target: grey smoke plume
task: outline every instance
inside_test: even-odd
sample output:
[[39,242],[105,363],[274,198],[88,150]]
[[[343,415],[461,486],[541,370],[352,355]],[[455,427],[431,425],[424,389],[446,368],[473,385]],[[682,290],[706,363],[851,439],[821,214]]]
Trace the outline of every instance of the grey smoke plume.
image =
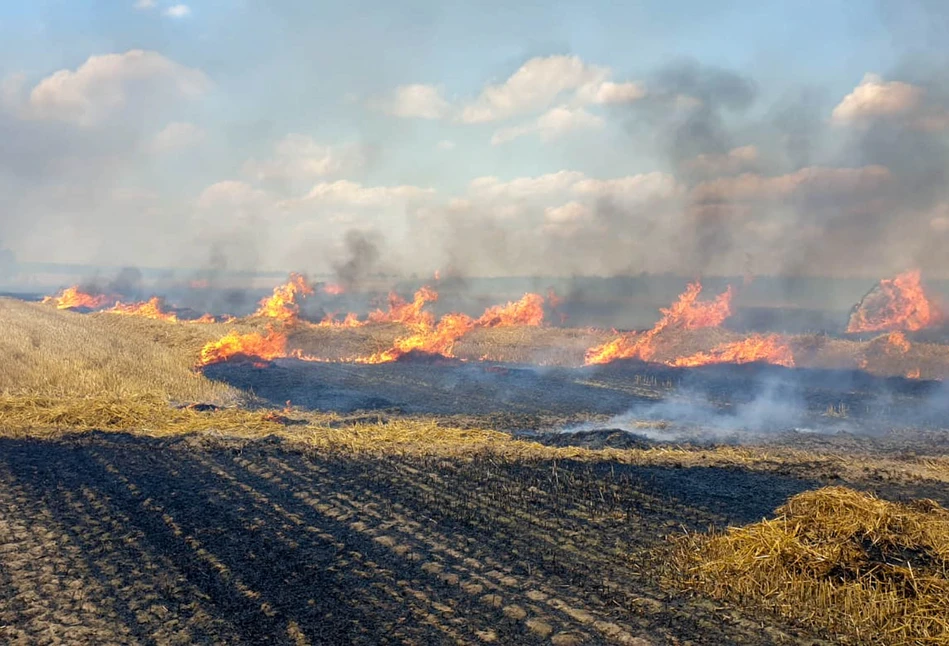
[[381,255],[379,248],[380,236],[376,233],[369,233],[357,230],[351,230],[346,233],[344,240],[346,259],[333,263],[335,274],[338,282],[348,290],[358,287],[362,282],[378,269]]

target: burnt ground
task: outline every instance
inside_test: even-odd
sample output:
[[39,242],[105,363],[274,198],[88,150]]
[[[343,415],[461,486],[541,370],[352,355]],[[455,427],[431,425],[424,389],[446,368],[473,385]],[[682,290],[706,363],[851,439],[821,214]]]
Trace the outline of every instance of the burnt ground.
[[547,461],[507,462],[492,456],[448,460],[440,457],[307,454],[277,442],[241,444],[185,438],[170,441],[120,435],[93,434],[62,441],[0,440],[0,635],[5,643],[158,643],[423,644],[496,642],[505,644],[654,643],[727,644],[820,643],[799,629],[685,596],[671,596],[658,563],[668,534],[758,520],[790,496],[819,483],[733,469],[639,467]]

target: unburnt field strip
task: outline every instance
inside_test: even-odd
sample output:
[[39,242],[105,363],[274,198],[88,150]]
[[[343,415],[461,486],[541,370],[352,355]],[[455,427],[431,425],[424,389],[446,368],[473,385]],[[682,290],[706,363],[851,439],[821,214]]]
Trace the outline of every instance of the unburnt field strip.
[[543,460],[514,461],[491,453],[455,459],[404,455],[374,456],[294,450],[293,445],[271,442],[240,443],[202,439],[157,440],[125,435],[92,434],[53,441],[0,440],[0,574],[3,578],[0,634],[7,643],[555,643],[814,643],[812,634],[774,620],[764,625],[741,612],[670,594],[663,581],[670,573],[659,558],[665,534],[755,520],[794,494],[817,484],[796,478],[723,469],[639,467]]

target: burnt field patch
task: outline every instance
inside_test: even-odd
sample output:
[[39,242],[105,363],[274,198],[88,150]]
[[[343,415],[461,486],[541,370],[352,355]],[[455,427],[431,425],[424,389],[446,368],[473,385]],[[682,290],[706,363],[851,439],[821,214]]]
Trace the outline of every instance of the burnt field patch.
[[487,454],[464,459],[395,455],[381,457],[301,452],[271,441],[236,445],[184,439],[165,441],[121,435],[90,434],[66,441],[3,440],[0,455],[0,574],[2,578],[0,634],[7,642],[200,643],[568,643],[813,643],[807,634],[776,620],[762,623],[734,608],[719,607],[668,590],[665,535],[755,521],[789,495],[817,486],[815,482],[775,475],[709,468],[649,468],[540,459],[513,461]]

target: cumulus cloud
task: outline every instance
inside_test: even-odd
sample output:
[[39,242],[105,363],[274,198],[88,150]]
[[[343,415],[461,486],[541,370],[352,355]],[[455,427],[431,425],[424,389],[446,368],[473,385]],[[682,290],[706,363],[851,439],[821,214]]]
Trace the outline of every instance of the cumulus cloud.
[[476,99],[462,109],[461,120],[466,123],[478,123],[502,120],[515,116],[544,109],[565,93],[573,91],[573,100],[580,104],[589,103],[618,103],[634,101],[645,95],[643,89],[632,83],[615,83],[609,80],[612,74],[610,68],[587,64],[576,56],[555,55],[546,57],[536,57],[527,61],[504,82],[487,86]]
[[785,175],[768,177],[753,173],[747,173],[734,177],[725,177],[703,182],[693,188],[692,197],[697,202],[748,201],[757,200],[776,200],[792,198],[812,198],[831,197],[847,194],[867,193],[878,190],[892,177],[887,167],[872,165],[859,168],[808,167]]
[[190,7],[184,4],[177,4],[166,8],[163,15],[173,18],[183,18],[191,14]]
[[122,108],[133,99],[142,106],[171,94],[188,97],[200,95],[209,88],[210,82],[203,72],[177,63],[153,51],[131,50],[125,53],[92,56],[75,70],[60,70],[41,80],[30,92],[23,114],[29,118],[67,121],[85,126],[97,125]]
[[267,202],[267,194],[263,191],[255,188],[249,184],[238,180],[223,180],[210,185],[201,192],[196,201],[197,207],[201,209],[211,209],[223,207],[228,208],[237,208],[251,206],[260,206]]
[[439,119],[447,115],[450,107],[448,101],[444,99],[439,88],[431,85],[419,84],[399,86],[388,100],[374,102],[373,105],[394,116],[406,118]]
[[832,112],[831,121],[838,124],[866,126],[876,122],[887,121],[924,131],[939,131],[949,128],[949,111],[946,107],[930,101],[925,88],[901,81],[884,81],[880,75],[868,73],[854,90],[845,96]]
[[759,155],[757,147],[753,145],[749,145],[731,149],[727,153],[721,154],[708,153],[698,155],[691,159],[685,161],[682,165],[683,170],[703,175],[725,175],[734,174],[741,171],[753,169],[759,161]]
[[435,195],[435,189],[407,185],[366,187],[359,183],[347,180],[339,180],[332,182],[324,182],[316,184],[305,196],[296,200],[288,200],[281,202],[281,207],[288,208],[301,205],[330,204],[357,207],[373,207],[390,206],[408,201],[423,199]]
[[502,129],[495,132],[491,140],[492,145],[497,145],[505,143],[526,135],[537,134],[542,141],[551,141],[573,131],[588,129],[598,129],[604,125],[604,120],[600,117],[592,114],[581,108],[572,109],[566,106],[559,106],[549,110],[540,116],[534,123]]
[[362,168],[366,164],[367,154],[366,148],[355,145],[345,145],[333,146],[320,143],[307,135],[292,133],[284,137],[275,144],[270,158],[261,160],[250,158],[243,166],[243,172],[257,181],[264,182],[275,182],[286,186],[287,190],[293,190],[296,184],[303,182],[309,183],[319,178],[351,172]]
[[187,122],[171,122],[151,138],[149,147],[151,151],[161,153],[184,149],[202,142],[206,136],[206,132],[194,124]]

